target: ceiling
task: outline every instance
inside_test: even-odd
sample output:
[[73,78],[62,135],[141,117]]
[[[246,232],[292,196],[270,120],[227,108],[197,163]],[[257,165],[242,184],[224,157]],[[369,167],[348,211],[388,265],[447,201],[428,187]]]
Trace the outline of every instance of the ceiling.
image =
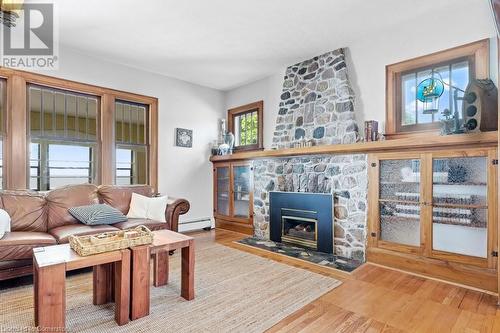
[[272,74],[285,66],[336,48],[348,46],[350,41],[360,38],[369,33],[395,28],[402,22],[420,17],[424,18],[427,13],[438,10],[467,10],[464,6],[488,0],[330,0],[183,0],[54,0],[58,7],[60,45],[100,58],[221,90],[228,90]]

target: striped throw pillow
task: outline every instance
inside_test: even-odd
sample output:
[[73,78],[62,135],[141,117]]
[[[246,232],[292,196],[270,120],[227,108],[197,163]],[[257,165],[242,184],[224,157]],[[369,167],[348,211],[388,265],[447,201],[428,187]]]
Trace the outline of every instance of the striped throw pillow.
[[79,221],[87,225],[92,225],[113,224],[121,222],[127,221],[127,217],[117,209],[110,206],[106,204],[95,204],[91,205],[73,207],[68,209],[68,212]]

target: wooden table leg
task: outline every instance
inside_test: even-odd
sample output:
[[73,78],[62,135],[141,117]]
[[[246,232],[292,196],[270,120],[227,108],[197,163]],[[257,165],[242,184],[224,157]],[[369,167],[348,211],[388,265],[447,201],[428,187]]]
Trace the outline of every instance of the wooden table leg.
[[161,251],[153,255],[154,267],[154,286],[159,287],[167,284],[169,277],[169,253],[165,251]]
[[35,322],[40,331],[54,331],[61,332],[65,330],[65,312],[66,308],[65,297],[65,275],[66,271],[65,262],[44,267],[38,267],[35,265],[36,275],[34,287],[35,297]]
[[113,264],[105,264],[101,265],[93,266],[93,305],[100,305],[108,303],[113,301],[113,282],[114,278],[113,271]]
[[122,260],[114,263],[115,279],[114,288],[115,286],[115,320],[118,325],[123,325],[129,322],[130,306],[130,250],[126,249],[121,250],[122,256]]
[[38,286],[37,282],[38,278],[37,276],[38,274],[38,270],[37,266],[36,261],[37,260],[33,259],[33,277],[34,305],[34,317],[35,327],[38,327]]
[[189,246],[182,248],[182,266],[181,289],[181,296],[187,300],[191,300],[194,299],[194,277],[195,257],[194,240],[189,240]]
[[131,281],[131,308],[130,315],[132,321],[143,317],[149,315],[150,307],[150,249],[149,245],[145,245],[132,248],[131,251],[131,260],[132,266],[131,270],[132,274]]

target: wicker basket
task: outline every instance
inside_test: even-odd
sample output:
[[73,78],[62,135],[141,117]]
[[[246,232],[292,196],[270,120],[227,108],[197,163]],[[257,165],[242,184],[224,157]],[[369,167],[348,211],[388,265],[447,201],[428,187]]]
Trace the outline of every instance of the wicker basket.
[[86,256],[106,252],[114,251],[134,246],[136,246],[153,243],[153,234],[145,225],[140,225],[140,226],[133,228],[120,231],[103,233],[101,234],[86,236],[70,236],[69,239],[70,247],[81,256]]

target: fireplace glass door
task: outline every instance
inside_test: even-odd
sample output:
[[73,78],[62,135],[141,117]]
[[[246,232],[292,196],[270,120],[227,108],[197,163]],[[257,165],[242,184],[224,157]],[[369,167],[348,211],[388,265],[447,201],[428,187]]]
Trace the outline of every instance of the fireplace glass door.
[[293,216],[288,216],[284,215],[282,218],[282,241],[292,243],[294,243],[315,249],[317,249],[317,219],[308,218]]

